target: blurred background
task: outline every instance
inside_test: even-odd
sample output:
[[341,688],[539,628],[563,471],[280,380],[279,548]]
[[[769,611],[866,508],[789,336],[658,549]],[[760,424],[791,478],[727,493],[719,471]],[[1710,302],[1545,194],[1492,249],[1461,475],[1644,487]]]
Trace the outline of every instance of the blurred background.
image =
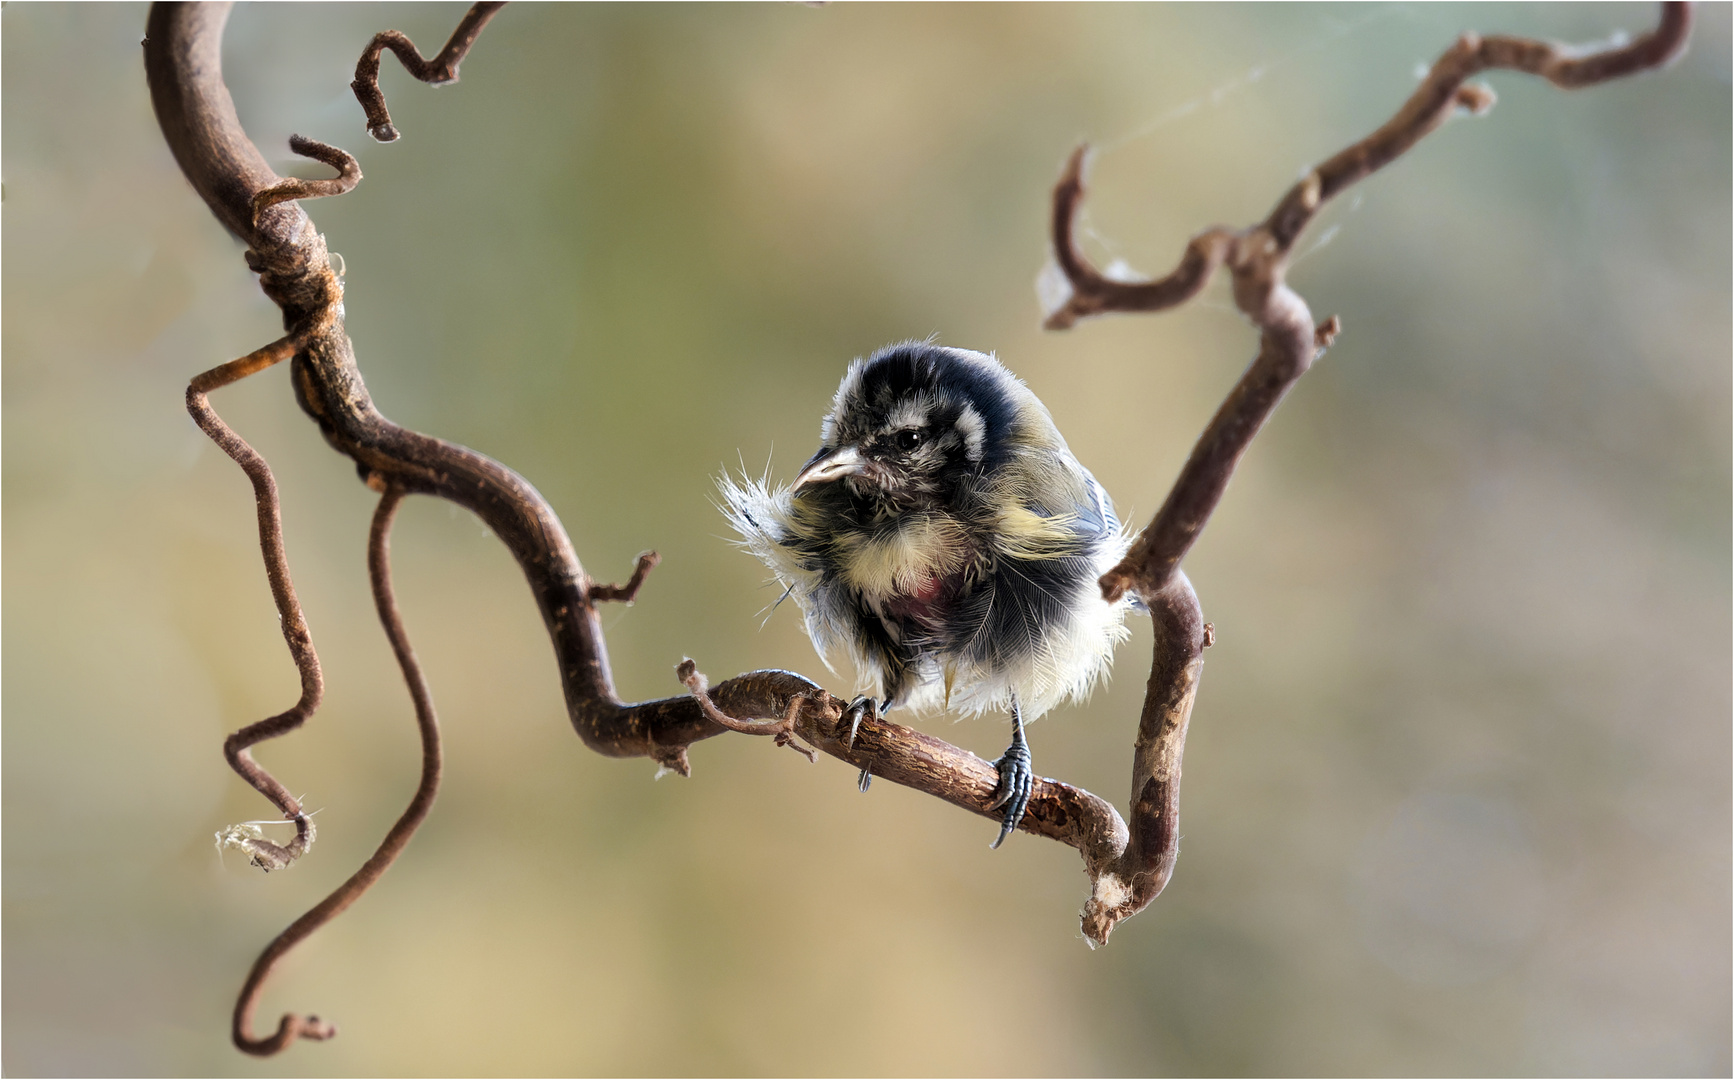
[[[1187,567],[1216,628],[1186,756],[1182,857],[1167,893],[1092,953],[1076,928],[1087,885],[1074,851],[1024,836],[990,853],[994,825],[885,782],[860,796],[849,768],[730,736],[697,745],[688,781],[589,753],[569,729],[547,640],[515,564],[468,512],[412,499],[394,535],[399,594],[447,731],[448,781],[433,817],[380,887],[281,966],[258,1012],[265,1029],[287,1008],[335,1019],[342,1037],[255,1062],[228,1045],[230,1002],[259,948],[364,859],[413,791],[417,757],[410,707],[369,603],[363,553],[372,497],[296,406],[283,368],[218,393],[215,406],[276,468],[294,574],[328,678],[327,703],[306,729],[257,753],[319,812],[319,844],[300,865],[270,877],[212,849],[215,830],[270,811],[221,761],[224,733],[290,705],[297,691],[260,565],[247,482],[184,415],[186,379],[277,337],[278,315],[161,144],[141,73],[142,4],[4,8],[4,1071],[8,1074],[1723,1074],[1730,1065],[1730,9],[1705,5],[1689,56],[1672,71],[1575,93],[1501,73],[1491,116],[1455,122],[1328,210],[1291,277],[1318,315],[1340,314],[1346,332],[1259,439]],[[683,655],[716,678],[766,665],[828,676],[754,559],[729,547],[713,484],[725,468],[793,474],[849,358],[912,336],[995,352],[1030,384],[1129,519],[1146,520],[1256,343],[1220,283],[1187,309],[1043,333],[1036,298],[1051,183],[1077,141],[1097,144],[1087,241],[1095,258],[1162,272],[1197,228],[1257,220],[1301,170],[1381,124],[1460,30],[1591,41],[1649,26],[1651,6],[515,6],[493,21],[452,87],[433,92],[387,61],[383,80],[402,142],[373,145],[347,85],[367,37],[393,26],[435,52],[461,6],[242,6],[231,20],[224,57],[242,120],[278,171],[327,175],[286,153],[292,131],[346,146],[367,175],[352,195],[307,205],[347,269],[348,326],[377,405],[397,422],[481,449],[525,474],[558,508],[589,571],[618,580],[646,547],[665,557],[635,606],[604,611],[619,689],[630,698],[672,695]],[[1123,803],[1150,638],[1139,618],[1110,687],[1032,729],[1036,767]],[[1004,747],[1001,721],[923,724],[989,757]]]

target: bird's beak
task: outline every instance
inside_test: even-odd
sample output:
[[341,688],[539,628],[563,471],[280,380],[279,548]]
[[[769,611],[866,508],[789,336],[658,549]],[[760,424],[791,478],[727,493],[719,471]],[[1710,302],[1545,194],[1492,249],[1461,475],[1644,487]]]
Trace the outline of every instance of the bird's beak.
[[867,467],[867,462],[855,446],[847,445],[829,453],[817,456],[804,467],[792,482],[791,492],[798,491],[808,486],[826,483],[851,475],[860,475]]

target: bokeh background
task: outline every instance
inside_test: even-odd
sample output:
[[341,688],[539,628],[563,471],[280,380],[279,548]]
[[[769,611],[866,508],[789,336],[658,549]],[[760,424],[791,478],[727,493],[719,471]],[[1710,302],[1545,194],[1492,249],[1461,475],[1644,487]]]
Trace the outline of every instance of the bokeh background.
[[[224,733],[289,705],[297,691],[260,568],[247,483],[183,413],[187,378],[275,338],[279,325],[231,241],[179,177],[152,120],[139,59],[144,6],[4,7],[4,1071],[8,1074],[1723,1074],[1730,1064],[1730,9],[1705,5],[1690,55],[1673,71],[1572,94],[1505,74],[1491,116],[1455,122],[1324,215],[1292,277],[1318,314],[1340,313],[1347,331],[1260,438],[1187,567],[1217,628],[1187,748],[1179,872],[1161,899],[1092,954],[1075,926],[1087,885],[1073,851],[1023,836],[990,853],[993,825],[884,782],[859,796],[850,769],[730,736],[696,746],[690,781],[588,753],[567,726],[548,643],[515,565],[469,513],[414,499],[395,532],[399,592],[448,733],[449,777],[434,816],[381,886],[283,966],[259,1012],[314,1011],[341,1024],[341,1038],[253,1062],[227,1044],[230,1000],[259,947],[364,859],[415,785],[411,711],[369,605],[362,550],[373,498],[296,407],[283,369],[219,393],[216,406],[276,467],[294,570],[330,685],[317,719],[259,756],[321,813],[313,854],[269,878],[212,848],[215,830],[269,811],[221,762]],[[1146,519],[1255,344],[1220,284],[1187,309],[1042,333],[1035,293],[1051,182],[1079,139],[1098,143],[1088,239],[1097,258],[1161,271],[1198,227],[1257,219],[1302,169],[1380,124],[1461,29],[1593,40],[1650,23],[1649,6],[510,6],[486,31],[456,86],[434,92],[385,66],[400,144],[372,145],[346,85],[363,42],[389,26],[436,50],[460,6],[264,6],[235,12],[224,54],[241,117],[280,171],[325,172],[286,154],[291,131],[346,145],[367,174],[354,194],[307,207],[347,266],[349,328],[377,404],[398,422],[479,448],[520,470],[554,503],[591,571],[616,579],[650,546],[665,556],[637,605],[605,613],[618,685],[633,698],[679,693],[672,666],[687,654],[715,677],[766,665],[826,674],[754,560],[728,546],[712,492],[725,467],[791,475],[849,358],[911,336],[995,351],[1042,396],[1075,449],[1133,519]],[[1036,767],[1123,802],[1150,627],[1139,619],[1111,686],[1033,729]],[[1000,722],[925,723],[988,757],[1004,746]]]

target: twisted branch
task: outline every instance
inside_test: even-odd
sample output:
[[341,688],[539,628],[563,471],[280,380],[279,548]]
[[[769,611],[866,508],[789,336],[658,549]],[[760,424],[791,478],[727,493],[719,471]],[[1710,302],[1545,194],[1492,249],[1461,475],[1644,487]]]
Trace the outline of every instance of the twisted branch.
[[1492,90],[1465,81],[1482,70],[1507,69],[1539,75],[1562,87],[1577,88],[1667,65],[1682,55],[1689,35],[1690,10],[1678,2],[1663,4],[1658,28],[1625,46],[1593,52],[1515,37],[1464,35],[1437,60],[1419,88],[1386,125],[1314,168],[1287,192],[1262,223],[1241,231],[1217,226],[1193,237],[1172,273],[1142,283],[1111,280],[1095,269],[1075,245],[1074,222],[1084,191],[1085,146],[1073,152],[1054,191],[1051,230],[1054,258],[1071,292],[1044,323],[1049,329],[1066,329],[1081,318],[1113,311],[1155,311],[1181,304],[1197,294],[1220,267],[1230,269],[1235,303],[1261,333],[1261,350],[1202,434],[1167,498],[1120,563],[1100,579],[1103,595],[1112,602],[1131,590],[1147,601],[1157,628],[1152,673],[1135,747],[1130,843],[1100,874],[1083,916],[1086,938],[1102,943],[1118,921],[1145,908],[1166,885],[1177,851],[1178,784],[1187,723],[1211,630],[1179,566],[1218,504],[1242,455],[1289,389],[1341,331],[1336,316],[1317,326],[1305,302],[1285,283],[1289,254],[1297,238],[1331,197],[1402,155],[1459,109],[1482,115],[1495,104]]
[[226,738],[223,753],[230,766],[296,825],[296,837],[287,845],[279,845],[254,834],[231,832],[225,843],[245,851],[254,865],[267,871],[286,868],[310,848],[315,838],[315,826],[297,798],[252,758],[250,748],[262,741],[282,736],[300,727],[316,710],[323,696],[323,681],[318,658],[292,582],[282,535],[280,501],[274,477],[267,463],[248,443],[224,423],[208,402],[209,393],[290,358],[295,343],[287,336],[251,354],[198,375],[189,384],[186,395],[187,409],[197,424],[246,474],[254,488],[259,536],[267,577],[289,651],[299,673],[303,692],[291,709],[243,728]]
[[[231,742],[231,764],[298,824],[297,842],[283,850],[298,855],[312,839],[313,825],[292,796],[244,753],[250,743],[293,729],[310,714],[320,695],[316,660],[289,587],[274,494],[265,463],[210,412],[203,396],[211,389],[292,356],[292,379],[298,400],[334,447],[357,462],[367,485],[379,491],[436,494],[474,511],[507,545],[524,571],[554,646],[571,722],[587,746],[610,757],[646,756],[685,775],[690,773],[686,747],[727,730],[709,720],[692,695],[634,704],[623,703],[614,691],[595,603],[634,597],[655,557],[643,557],[626,587],[597,585],[585,573],[556,514],[524,478],[479,453],[399,427],[378,413],[368,395],[343,326],[342,287],[320,236],[292,193],[322,190],[277,176],[242,130],[221,74],[220,44],[229,4],[154,4],[147,23],[145,66],[159,125],[182,170],[225,227],[248,244],[245,260],[283,312],[286,336],[264,350],[199,377],[188,396],[195,418],[254,479],[261,498],[261,542],[291,648],[304,677],[304,697],[294,710],[240,732]],[[250,1019],[258,994],[277,960],[363,893],[397,854],[432,798],[431,775],[424,772],[424,789],[374,857],[341,888],[286,929],[258,958],[236,1004],[235,1045],[252,1054],[274,1054],[298,1037],[327,1038],[335,1029],[311,1018],[286,1017],[275,1034],[262,1040],[250,1035]],[[813,682],[788,671],[749,672],[711,690],[714,702],[733,716],[774,717],[786,715],[792,698],[824,693]],[[257,840],[248,845],[249,853],[286,865],[282,853]],[[419,677],[405,670],[420,711]],[[473,30],[485,21],[476,9],[471,12]],[[280,202],[262,194],[287,192],[292,196]]]
[[255,194],[252,201],[254,217],[269,207],[287,201],[342,195],[353,189],[363,177],[356,158],[339,148],[297,134],[290,137],[289,146],[294,153],[325,163],[339,170],[338,178],[319,180],[288,178]]
[[386,490],[375,512],[369,533],[368,566],[376,609],[412,697],[422,749],[421,778],[410,803],[371,857],[346,881],[277,936],[257,958],[236,1001],[232,1022],[232,1038],[237,1048],[256,1056],[273,1056],[298,1038],[322,1040],[336,1036],[337,1026],[316,1016],[283,1015],[275,1032],[261,1039],[252,1035],[252,1020],[263,986],[278,961],[301,942],[344,911],[372,887],[399,856],[431,810],[440,784],[443,763],[438,723],[431,695],[398,612],[392,587],[389,557],[389,532],[404,493],[392,487]]
[[[255,1040],[249,1028],[258,993],[278,958],[360,896],[397,856],[430,806],[440,771],[433,710],[391,599],[384,540],[398,501],[405,493],[435,494],[472,510],[508,546],[524,573],[550,635],[572,724],[587,746],[610,757],[646,756],[687,775],[689,745],[731,729],[793,740],[996,821],[994,765],[931,736],[878,719],[866,719],[851,736],[842,701],[801,675],[781,670],[750,671],[711,688],[690,662],[680,670],[689,694],[654,701],[622,703],[613,686],[596,607],[601,601],[634,599],[656,557],[642,555],[627,586],[599,585],[587,576],[557,515],[526,480],[480,453],[399,427],[377,412],[366,390],[343,326],[342,288],[319,234],[296,200],[348,190],[360,177],[349,154],[303,139],[291,147],[341,170],[335,181],[287,181],[272,171],[242,130],[220,72],[220,44],[227,4],[158,4],[150,12],[145,49],[147,77],[163,134],[187,178],[223,224],[248,245],[246,260],[283,313],[286,336],[264,350],[201,376],[189,391],[189,409],[248,473],[260,494],[261,540],[292,654],[303,673],[303,699],[295,709],[237,733],[257,741],[299,725],[318,700],[317,664],[296,606],[295,636],[286,605],[293,605],[268,469],[208,409],[207,390],[291,356],[296,398],[335,449],[356,461],[367,485],[384,493],[369,546],[376,601],[416,704],[424,745],[422,786],[378,852],[345,884],[284,931],[257,960],[236,1006],[234,1041],[248,1053],[273,1054],[298,1037],[328,1038],[336,1029],[314,1018],[284,1017],[275,1035]],[[1177,271],[1158,282],[1112,283],[1090,267],[1071,241],[1071,218],[1083,193],[1081,149],[1055,192],[1054,253],[1074,292],[1050,326],[1109,310],[1154,310],[1185,301],[1222,265],[1234,272],[1236,302],[1262,331],[1260,355],[1207,429],[1165,505],[1122,563],[1102,579],[1105,596],[1135,590],[1150,606],[1156,626],[1155,656],[1135,747],[1131,829],[1108,802],[1070,785],[1038,778],[1021,829],[1077,847],[1093,883],[1082,926],[1093,946],[1161,891],[1174,867],[1181,751],[1211,630],[1179,565],[1222,494],[1236,462],[1276,404],[1336,331],[1334,318],[1321,329],[1282,279],[1288,249],[1325,199],[1405,151],[1455,107],[1485,108],[1492,95],[1460,84],[1468,73],[1497,65],[1538,72],[1563,85],[1582,85],[1664,63],[1684,46],[1687,15],[1671,4],[1658,31],[1629,47],[1573,59],[1551,46],[1508,38],[1464,39],[1442,58],[1422,90],[1387,127],[1314,171],[1283,200],[1265,224],[1241,233],[1218,228],[1193,239]],[[358,65],[355,88],[376,138],[395,138],[377,83],[378,55],[389,47],[418,78],[446,82],[499,4],[477,4],[436,59],[425,62],[402,34],[378,34]],[[231,764],[287,813],[300,807],[245,754],[248,741],[231,753]]]
[[648,551],[638,556],[633,574],[625,585],[603,584],[591,584],[588,594],[592,603],[605,601],[632,604],[651,570],[660,563],[660,555],[654,551]]
[[1053,254],[1072,292],[1045,320],[1047,329],[1066,329],[1080,319],[1108,312],[1149,312],[1176,306],[1192,298],[1226,261],[1235,267],[1237,306],[1262,327],[1255,291],[1243,300],[1243,284],[1257,287],[1259,277],[1279,281],[1292,244],[1325,204],[1348,187],[1400,157],[1459,110],[1483,116],[1497,100],[1488,86],[1467,84],[1468,79],[1486,70],[1512,70],[1540,76],[1562,88],[1575,89],[1669,65],[1683,54],[1690,35],[1691,12],[1688,3],[1664,2],[1658,27],[1624,46],[1595,51],[1511,36],[1464,34],[1435,62],[1418,88],[1386,124],[1316,167],[1288,190],[1262,224],[1243,231],[1217,226],[1193,237],[1174,271],[1162,278],[1139,282],[1112,280],[1096,270],[1076,246],[1072,228],[1083,193],[1088,144],[1074,150],[1054,192],[1051,234]]
[[440,53],[430,60],[422,57],[410,39],[399,31],[387,30],[376,35],[361,56],[351,87],[366,115],[369,134],[377,141],[387,143],[397,140],[401,135],[393,125],[378,80],[381,52],[387,48],[396,55],[408,73],[418,80],[438,87],[458,82],[460,64],[486,24],[506,4],[502,2],[476,3],[464,17]]

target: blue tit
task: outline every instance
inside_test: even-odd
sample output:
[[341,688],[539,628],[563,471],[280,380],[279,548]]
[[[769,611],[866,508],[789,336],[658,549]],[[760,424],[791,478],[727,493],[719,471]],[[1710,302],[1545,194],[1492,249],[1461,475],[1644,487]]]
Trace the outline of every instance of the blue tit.
[[[1021,822],[1034,783],[1024,725],[1061,702],[1085,695],[1105,674],[1115,648],[1130,633],[1123,624],[1131,601],[1105,602],[1096,580],[1123,557],[1129,542],[1102,487],[1074,457],[1040,400],[989,354],[908,341],[851,363],[821,427],[821,446],[786,488],[748,479],[722,481],[723,508],[746,548],[765,562],[805,613],[805,627],[828,667],[839,654],[853,660],[864,695],[851,704],[852,734],[864,715],[892,707],[943,708],[969,714],[1004,709],[1012,716],[1012,744],[996,764],[1000,776],[994,807],[1006,807],[996,848]],[[859,783],[865,792],[871,774],[864,768]]]

